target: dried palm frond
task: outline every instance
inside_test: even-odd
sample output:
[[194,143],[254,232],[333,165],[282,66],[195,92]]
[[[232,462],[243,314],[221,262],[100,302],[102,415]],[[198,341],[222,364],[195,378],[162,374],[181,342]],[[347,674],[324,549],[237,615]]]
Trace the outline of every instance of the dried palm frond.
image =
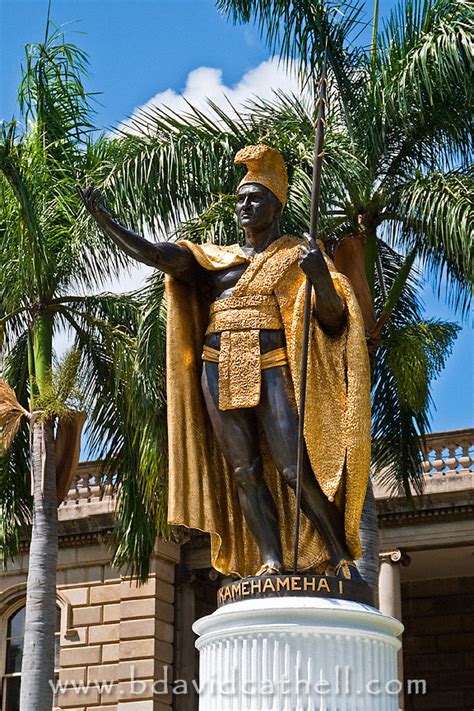
[[29,416],[29,413],[18,403],[15,392],[6,381],[0,379],[0,451],[7,451],[11,445],[20,425],[21,419],[24,415]]
[[80,456],[81,435],[86,419],[86,413],[69,410],[66,417],[62,416],[59,420],[55,442],[56,448],[56,479],[58,506],[65,498],[75,475]]

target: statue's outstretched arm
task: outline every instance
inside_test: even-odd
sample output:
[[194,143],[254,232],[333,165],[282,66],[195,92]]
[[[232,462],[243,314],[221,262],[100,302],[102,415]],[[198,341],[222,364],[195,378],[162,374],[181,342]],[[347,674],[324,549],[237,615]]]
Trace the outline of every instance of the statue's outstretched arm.
[[319,247],[312,249],[304,245],[301,249],[301,255],[300,266],[312,282],[316,297],[315,313],[317,318],[324,331],[330,335],[336,336],[340,334],[346,324],[347,316],[345,304],[336,289],[324,257]]
[[170,242],[154,243],[127,229],[115,221],[105,207],[102,195],[99,190],[93,187],[88,187],[84,190],[77,186],[77,191],[86,208],[101,228],[115,243],[121,249],[129,256],[148,265],[167,273],[176,278],[187,281],[193,279],[198,270],[198,266],[192,254],[185,246]]

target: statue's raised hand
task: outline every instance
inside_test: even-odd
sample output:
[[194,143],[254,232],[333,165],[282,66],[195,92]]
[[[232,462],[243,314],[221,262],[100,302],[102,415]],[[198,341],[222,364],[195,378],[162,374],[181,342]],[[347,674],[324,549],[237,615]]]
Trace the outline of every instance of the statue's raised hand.
[[76,190],[85,207],[94,218],[96,218],[101,215],[107,215],[109,214],[105,206],[103,196],[99,189],[93,186],[88,186],[83,190],[80,186],[76,186]]

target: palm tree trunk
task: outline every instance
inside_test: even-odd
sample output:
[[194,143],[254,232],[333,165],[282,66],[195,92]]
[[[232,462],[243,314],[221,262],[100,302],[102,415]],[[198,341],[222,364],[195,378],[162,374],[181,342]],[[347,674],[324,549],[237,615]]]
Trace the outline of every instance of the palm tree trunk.
[[57,508],[54,439],[52,420],[41,421],[36,413],[32,415],[32,475],[34,500],[33,507],[33,525],[30,549],[26,607],[24,646],[22,665],[20,711],[51,711],[53,703],[53,692],[56,615],[56,576],[58,543],[57,538]]
[[378,601],[378,582],[379,560],[379,537],[378,522],[376,504],[373,491],[372,482],[369,480],[366,497],[361,518],[360,531],[363,550],[363,557],[357,561],[357,567],[360,573],[365,580],[376,593],[376,601]]

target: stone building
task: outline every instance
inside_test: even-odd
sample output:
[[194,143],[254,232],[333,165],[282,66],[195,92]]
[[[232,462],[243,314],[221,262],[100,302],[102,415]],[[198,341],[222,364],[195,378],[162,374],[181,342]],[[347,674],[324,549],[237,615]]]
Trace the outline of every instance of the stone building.
[[[114,498],[110,486],[100,486],[94,463],[80,463],[75,483],[59,510],[60,534],[57,598],[57,680],[56,708],[78,711],[189,711],[196,709],[197,658],[191,626],[195,619],[212,612],[221,578],[210,566],[208,541],[203,534],[188,535],[177,542],[156,541],[149,581],[141,587],[111,567],[107,541],[113,526]],[[474,593],[473,453],[474,431],[469,429],[430,435],[424,471],[425,493],[415,499],[414,505],[401,496],[391,496],[381,485],[376,487],[381,537],[380,604],[384,611],[402,619],[405,626],[400,671],[405,693],[400,696],[400,706],[408,711],[471,711],[474,706]],[[2,669],[1,711],[17,711],[21,664],[22,634],[28,554],[26,544],[21,556],[0,577],[0,662]]]
[[[423,466],[425,482],[424,493],[411,504],[404,497],[392,497],[379,485],[375,491],[378,504],[380,535],[380,570],[379,585],[380,605],[385,612],[401,619],[405,627],[403,638],[403,673],[405,681],[405,711],[471,711],[474,707],[474,517],[474,430],[467,429],[429,435],[427,442],[429,456]],[[415,683],[411,694],[407,693],[408,680],[426,680],[426,694],[415,694]]]

